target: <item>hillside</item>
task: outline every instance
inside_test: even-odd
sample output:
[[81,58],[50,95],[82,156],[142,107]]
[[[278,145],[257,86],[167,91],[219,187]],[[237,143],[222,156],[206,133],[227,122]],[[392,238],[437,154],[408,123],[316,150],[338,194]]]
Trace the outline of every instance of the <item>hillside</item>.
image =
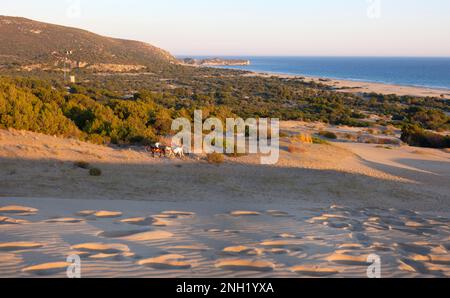
[[37,68],[61,67],[66,57],[66,52],[70,52],[69,59],[72,67],[99,69],[101,65],[124,65],[126,70],[136,70],[150,66],[158,66],[170,63],[175,63],[176,60],[170,53],[146,43],[135,41],[105,37],[84,30],[56,25],[39,22],[23,18],[0,16],[0,34],[1,38],[0,49],[0,66],[19,65],[29,70]]

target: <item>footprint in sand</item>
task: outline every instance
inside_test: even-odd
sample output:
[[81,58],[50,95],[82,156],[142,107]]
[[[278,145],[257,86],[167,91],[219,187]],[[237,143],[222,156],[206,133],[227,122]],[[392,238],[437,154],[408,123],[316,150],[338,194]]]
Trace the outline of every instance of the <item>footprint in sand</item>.
[[234,211],[230,213],[231,215],[236,217],[245,216],[257,216],[261,215],[261,213],[254,211]]
[[33,249],[40,248],[44,246],[42,243],[32,242],[8,242],[6,243],[0,243],[0,251],[17,251]]
[[286,249],[276,248],[272,248],[270,249],[264,249],[263,252],[265,253],[277,255],[289,254],[290,251]]
[[51,275],[63,272],[65,272],[70,265],[72,265],[72,263],[62,262],[57,262],[53,263],[47,263],[33,266],[24,268],[22,271],[27,273],[39,275]]
[[231,247],[227,247],[223,249],[223,253],[231,255],[260,255],[262,254],[262,250],[245,246],[233,246]]
[[0,225],[12,225],[25,224],[29,223],[29,221],[16,219],[7,217],[4,217],[0,216]]
[[363,233],[362,233],[356,232],[358,233],[351,233],[349,236],[350,238],[354,240],[358,240],[359,242],[368,243],[371,241],[370,237]]
[[157,226],[161,227],[168,226],[169,222],[164,221],[159,218],[150,216],[151,217],[143,217],[129,218],[121,220],[118,222],[131,225],[140,226]]
[[389,252],[394,250],[394,248],[388,245],[382,243],[374,242],[370,247],[370,249],[383,252]]
[[78,216],[88,217],[99,218],[117,218],[122,216],[122,212],[111,211],[99,210],[101,211],[91,210],[85,210],[77,213]]
[[323,277],[335,275],[339,273],[337,269],[321,267],[317,266],[309,265],[303,265],[299,266],[295,266],[289,269],[293,272],[297,273],[301,275],[313,277]]
[[152,267],[153,268],[162,270],[179,269],[190,269],[193,265],[185,261],[181,261],[185,259],[186,258],[182,255],[174,254],[168,254],[170,255],[165,255],[153,258],[144,259],[139,261],[138,262],[139,265],[144,266]]
[[278,235],[279,238],[288,239],[293,239],[297,238],[298,239],[299,237],[293,234],[289,233],[283,233]]
[[121,238],[130,236],[138,234],[145,233],[151,231],[151,230],[146,229],[140,230],[130,230],[110,231],[104,231],[97,234],[98,237],[107,238]]
[[206,229],[205,232],[212,233],[220,233],[223,231],[219,229]]
[[422,243],[417,243],[419,244],[413,243],[398,243],[394,245],[394,246],[399,249],[406,252],[411,253],[423,255],[427,255],[427,254],[431,253],[431,247]]
[[391,226],[379,222],[367,221],[369,222],[364,222],[363,225],[365,229],[365,231],[372,232],[387,231],[391,230]]
[[178,211],[164,211],[159,215],[166,216],[169,218],[190,217],[195,216],[195,214],[194,212]]
[[290,217],[289,213],[277,210],[269,210],[265,212],[267,213],[267,214],[273,217]]
[[154,224],[157,220],[151,217],[138,217],[134,218],[129,218],[118,221],[121,223],[124,223],[132,225],[141,226],[149,226]]
[[351,228],[351,225],[347,223],[339,222],[325,222],[322,224],[331,228],[338,229],[342,229],[347,230]]
[[46,223],[54,223],[71,224],[80,223],[85,221],[84,219],[72,218],[54,218],[43,221]]
[[256,261],[250,260],[234,259],[229,260],[220,260],[214,265],[218,268],[231,271],[249,271],[266,272],[273,271],[275,264],[267,261]]
[[0,207],[0,214],[15,214],[20,216],[21,215],[35,215],[38,211],[39,210],[31,207],[20,206],[12,205],[10,206],[6,206]]

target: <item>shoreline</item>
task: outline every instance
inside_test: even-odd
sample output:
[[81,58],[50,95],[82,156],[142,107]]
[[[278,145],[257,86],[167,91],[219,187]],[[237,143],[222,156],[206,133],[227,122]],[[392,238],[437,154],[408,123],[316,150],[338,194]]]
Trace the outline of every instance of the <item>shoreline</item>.
[[398,96],[434,97],[444,99],[450,99],[450,89],[433,87],[395,84],[360,80],[354,79],[342,79],[329,77],[282,73],[274,72],[246,70],[237,68],[213,67],[211,68],[216,68],[243,71],[248,72],[242,76],[275,77],[286,79],[298,79],[303,78],[307,82],[311,82],[320,83],[331,87],[335,87],[337,92],[342,92],[358,94],[363,93],[377,93],[385,95],[389,95],[394,94]]
[[357,94],[364,93],[373,93],[371,92],[387,95],[394,94],[398,96],[408,96],[429,97],[433,97],[445,99],[450,99],[450,89],[443,89],[427,87],[413,86],[394,84],[381,83],[375,82],[359,81],[347,79],[340,79],[303,75],[299,75],[275,73],[265,72],[249,71],[249,73],[243,76],[275,77],[287,79],[297,79],[304,78],[305,82],[311,82],[320,83],[331,87],[335,87],[337,92],[344,92]]

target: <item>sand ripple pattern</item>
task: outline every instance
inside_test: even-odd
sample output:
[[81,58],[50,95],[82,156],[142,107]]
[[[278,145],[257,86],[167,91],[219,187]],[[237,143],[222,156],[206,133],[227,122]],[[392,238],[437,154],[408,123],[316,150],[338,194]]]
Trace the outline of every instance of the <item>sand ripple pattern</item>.
[[136,202],[128,208],[92,206],[87,201],[83,206],[93,210],[77,210],[76,203],[58,214],[52,209],[58,202],[37,205],[27,201],[27,207],[16,205],[0,205],[0,277],[66,277],[67,256],[76,254],[82,258],[82,277],[256,277],[366,277],[369,255],[376,254],[381,257],[383,277],[450,277],[450,216],[421,213],[408,210],[373,208],[349,208],[338,206],[305,209],[300,206],[290,206],[284,210],[274,210],[273,206],[254,210],[246,206],[214,210],[211,206],[183,208],[179,205],[166,209],[156,203]]

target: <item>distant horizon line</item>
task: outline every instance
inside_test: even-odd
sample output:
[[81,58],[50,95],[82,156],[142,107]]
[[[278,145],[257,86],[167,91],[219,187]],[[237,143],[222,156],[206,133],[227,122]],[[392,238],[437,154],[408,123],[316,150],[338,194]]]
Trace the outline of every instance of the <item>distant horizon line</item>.
[[379,56],[371,55],[275,55],[277,54],[271,55],[248,55],[240,54],[236,55],[224,54],[173,54],[173,56],[178,57],[209,57],[213,58],[218,57],[240,57],[244,58],[249,57],[260,57],[262,58],[267,57],[290,58],[300,57],[309,58],[439,58],[450,59],[450,55],[448,56],[412,56],[404,55],[406,56],[394,55]]

